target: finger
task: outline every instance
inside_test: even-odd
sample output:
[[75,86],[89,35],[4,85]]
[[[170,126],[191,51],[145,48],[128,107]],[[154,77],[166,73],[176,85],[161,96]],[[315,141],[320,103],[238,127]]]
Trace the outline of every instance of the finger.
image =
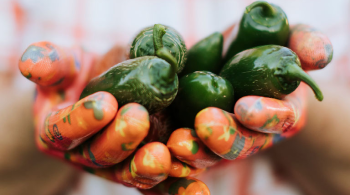
[[202,172],[206,170],[205,168],[200,169],[192,167],[183,162],[182,162],[175,158],[172,158],[171,169],[169,175],[171,177],[182,177],[195,176]]
[[302,24],[298,24],[291,27],[290,31],[290,35],[288,45],[289,48],[295,52],[298,56],[300,60],[303,70],[313,70],[322,69],[330,63],[333,57],[333,48],[331,43],[327,36],[321,32],[307,25]]
[[91,141],[85,143],[80,147],[75,150],[68,153],[69,159],[73,162],[79,163],[89,167],[101,168],[111,166],[120,162],[127,158],[130,154],[134,152],[137,147],[146,136],[148,132],[150,125],[148,112],[142,105],[135,103],[129,103],[119,109],[116,117],[100,134],[95,136]]
[[69,50],[64,49],[53,44],[49,42],[44,41],[31,44],[25,51],[19,61],[19,68],[23,76],[41,86],[47,87],[62,88],[70,85],[75,78],[80,68],[80,64],[73,52]]
[[266,134],[258,132],[251,131],[243,126],[229,113],[225,111],[218,108],[213,107],[209,107],[199,112],[196,117],[195,122],[195,129],[198,136],[206,146],[219,156],[225,159],[231,160],[244,158],[260,150],[268,147],[272,145],[274,141],[273,136],[275,134]]
[[186,163],[196,168],[202,169],[213,165],[218,162],[221,158],[209,150],[200,140],[196,134],[194,130],[186,128],[181,128],[174,131],[171,135],[167,143],[167,147],[168,147],[172,155],[181,161]]
[[70,150],[83,142],[96,133],[111,121],[116,115],[118,105],[116,99],[110,94],[106,92],[98,92],[83,99],[72,105],[60,110],[51,113],[47,116],[43,125],[39,132],[40,140],[50,148],[61,150]]
[[263,97],[257,96],[246,96],[238,100],[235,106],[234,111],[236,117],[239,122],[244,126],[251,130],[257,131],[265,133],[275,133],[279,134],[288,132],[296,125],[300,118],[304,105],[300,103],[306,101],[306,91],[303,83],[298,89],[291,94],[287,98],[283,100],[279,100],[272,98]]
[[141,189],[148,189],[153,187],[159,183],[167,178],[170,171],[171,165],[171,158],[170,153],[167,147],[163,144],[159,142],[153,142],[145,145],[136,151],[135,155],[131,158],[127,158],[122,165],[117,165],[115,172],[115,176],[118,182],[122,183],[126,185],[131,185]]
[[201,181],[197,179],[190,177],[186,177],[188,178],[170,178],[161,183],[150,190],[139,190],[145,195],[166,195],[164,194],[173,195],[210,195],[210,192],[208,187]]

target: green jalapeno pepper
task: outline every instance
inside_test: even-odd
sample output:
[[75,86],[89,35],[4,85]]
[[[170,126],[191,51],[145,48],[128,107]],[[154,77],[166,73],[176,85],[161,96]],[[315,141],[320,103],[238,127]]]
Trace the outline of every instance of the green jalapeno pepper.
[[[178,65],[177,73],[181,72],[184,66],[187,59],[187,51],[186,46],[183,39],[179,33],[171,27],[163,25],[157,24],[159,26],[163,26],[165,29],[165,33],[163,37],[162,35],[162,40],[159,41],[158,44],[164,46],[173,56],[176,60]],[[154,32],[154,27],[147,27],[140,32],[135,38],[131,44],[129,57],[131,59],[143,56],[154,56],[156,55],[155,51],[154,38],[160,35]]]
[[234,93],[233,88],[229,81],[217,75],[208,71],[196,71],[185,76],[180,79],[179,84],[179,90],[177,95],[174,101],[170,106],[171,112],[179,127],[188,127],[193,128],[194,124],[194,119],[198,112],[207,107],[217,107],[227,111],[232,112],[233,108],[234,99]]
[[277,45],[285,46],[287,44],[289,33],[289,25],[287,17],[283,10],[279,7],[275,5],[262,1],[257,1],[247,6],[245,11],[241,19],[239,24],[238,29],[236,36],[230,45],[224,58],[224,64],[231,58],[238,53],[242,51],[253,47],[272,44]]
[[157,35],[154,40],[156,48],[155,50],[158,57],[154,56],[146,56],[128,60],[120,63],[114,66],[104,73],[90,81],[81,94],[80,99],[99,91],[106,91],[112,94],[117,100],[120,107],[131,102],[137,102],[144,106],[148,111],[151,114],[161,110],[171,104],[175,97],[178,90],[177,63],[174,58],[161,43],[161,39],[165,32],[164,26],[159,25],[155,25],[154,30]]
[[223,34],[216,32],[207,37],[200,41],[188,50],[187,55],[187,60],[184,68],[180,75],[179,73],[180,79],[184,75],[197,71],[209,71],[216,74],[221,70],[223,64],[222,63],[223,38]]
[[256,95],[280,99],[294,91],[299,85],[301,80],[302,81],[309,85],[313,90],[317,99],[322,102],[323,98],[322,93],[317,85],[309,75],[302,70],[298,56],[291,50],[285,47],[274,45],[268,45],[264,46],[261,46],[246,50],[241,52],[236,55],[225,65],[219,75],[230,81],[235,91],[235,99],[237,100],[243,96],[252,95]]

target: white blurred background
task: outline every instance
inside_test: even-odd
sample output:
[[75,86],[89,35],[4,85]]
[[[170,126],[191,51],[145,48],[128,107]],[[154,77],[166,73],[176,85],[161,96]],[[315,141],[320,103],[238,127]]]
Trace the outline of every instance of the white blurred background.
[[[29,82],[20,76],[17,67],[18,59],[27,46],[34,42],[47,40],[62,46],[68,46],[81,45],[87,50],[102,54],[115,44],[128,44],[136,33],[142,28],[157,23],[165,24],[173,27],[183,36],[188,48],[201,39],[216,31],[223,31],[228,27],[239,20],[246,6],[253,2],[252,0],[61,0],[57,1],[37,0],[0,0],[0,76],[16,75],[17,88],[34,87]],[[350,72],[350,61],[349,57],[350,45],[350,0],[310,0],[306,1],[298,0],[268,0],[270,2],[280,6],[287,14],[290,24],[303,23],[308,24],[324,32],[330,39],[333,44],[334,54],[332,65],[316,73],[310,73],[316,77],[322,77],[326,79],[339,79],[347,83]],[[232,167],[225,167],[211,175],[217,182],[206,182],[214,195],[238,194],[235,187],[239,185],[242,176],[249,176],[246,193],[250,195],[275,194],[295,195],[300,194],[296,188],[284,181],[273,179],[274,175],[270,165],[263,159],[256,158],[253,163],[249,160],[232,163]],[[74,190],[69,194],[73,195],[112,194],[138,194],[136,190],[111,183],[93,176],[85,174]]]

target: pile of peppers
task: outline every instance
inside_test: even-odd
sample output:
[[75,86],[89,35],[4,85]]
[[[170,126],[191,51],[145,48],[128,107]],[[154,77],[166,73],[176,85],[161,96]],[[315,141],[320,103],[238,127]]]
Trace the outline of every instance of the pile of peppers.
[[151,115],[164,110],[176,121],[172,127],[178,128],[183,127],[193,128],[196,114],[207,107],[216,107],[226,111],[231,112],[236,101],[243,96],[254,95],[281,99],[295,90],[302,81],[309,85],[314,92],[317,99],[322,102],[323,97],[322,93],[317,85],[308,74],[303,71],[297,54],[290,49],[286,47],[289,36],[289,23],[286,15],[280,7],[263,1],[257,1],[247,7],[235,32],[236,34],[223,57],[223,35],[217,31],[197,43],[188,51],[181,35],[171,27],[159,24],[144,29],[134,38],[129,51],[129,60],[125,61],[114,66],[104,73],[90,81],[81,94],[81,99],[98,91],[106,91],[110,93],[117,99],[120,106],[133,102],[143,105]]
[[[256,1],[247,7],[238,25],[234,31],[235,35],[224,54],[224,38],[220,32],[216,32],[201,40],[188,50],[181,35],[174,29],[168,26],[159,24],[143,29],[134,39],[129,50],[129,59],[113,66],[107,71],[91,80],[80,95],[81,99],[99,91],[106,91],[112,94],[117,100],[120,106],[135,102],[145,107],[151,116],[151,128],[153,119],[165,123],[166,128],[158,128],[158,132],[152,132],[152,128],[139,147],[149,142],[158,141],[166,144],[172,132],[176,130],[193,139],[197,139],[190,129],[194,128],[196,115],[201,111],[209,107],[215,107],[228,112],[232,112],[235,104],[241,97],[252,95],[281,99],[296,90],[302,80],[314,91],[315,96],[319,101],[323,101],[323,95],[317,84],[302,68],[298,54],[287,45],[290,34],[290,26],[286,15],[282,9],[276,5],[261,1]],[[176,155],[171,150],[173,161],[190,162],[185,159],[176,159]],[[208,158],[216,160],[213,155],[207,153]],[[326,66],[332,59],[321,65]]]

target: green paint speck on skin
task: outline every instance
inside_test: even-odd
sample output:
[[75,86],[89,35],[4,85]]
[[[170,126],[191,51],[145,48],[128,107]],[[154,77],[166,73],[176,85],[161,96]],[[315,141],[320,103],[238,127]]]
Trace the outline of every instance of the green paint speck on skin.
[[181,187],[183,187],[185,189],[192,183],[197,181],[194,180],[185,178],[181,178],[179,179],[170,185],[168,192],[170,195],[174,195],[180,193],[178,192]]
[[280,122],[279,117],[278,119],[277,114],[275,114],[272,118],[268,119],[261,128],[263,129],[266,128],[267,125],[273,122],[277,122],[276,123]]
[[[213,131],[211,127],[207,126],[207,128],[206,128],[209,133],[209,135],[212,135]],[[210,137],[207,136],[206,135],[204,139],[206,140]]]
[[194,137],[198,138],[198,136],[195,131],[194,129],[190,129],[191,131],[191,135]]
[[[70,115],[70,114],[67,115],[68,123],[71,124]],[[75,106],[75,104],[73,104],[71,110],[73,110]]]
[[141,111],[145,111],[148,112],[146,108],[141,105],[139,107],[138,105],[138,109]]
[[133,107],[129,106],[126,106],[128,107],[124,107],[120,112],[121,112],[121,115],[123,115],[127,112]]
[[192,154],[196,154],[198,152],[199,148],[199,144],[195,141],[193,139],[192,143],[192,147],[191,152]]
[[27,79],[30,79],[32,76],[30,72],[29,74],[25,76]]
[[131,151],[135,149],[131,148],[133,149],[128,149],[128,146],[130,146],[134,143],[132,142],[128,142],[130,143],[122,143],[121,146],[123,151]]
[[229,129],[231,135],[233,135],[235,133],[236,129],[230,126]]
[[93,109],[93,111],[95,119],[100,120],[104,119],[103,118],[104,113],[103,112],[103,108],[101,104],[101,102],[97,102],[93,100],[89,100],[85,102],[84,103],[84,107],[88,109]]
[[134,160],[135,156],[134,156],[129,164],[129,170],[130,174],[132,171],[132,167],[131,166]]

